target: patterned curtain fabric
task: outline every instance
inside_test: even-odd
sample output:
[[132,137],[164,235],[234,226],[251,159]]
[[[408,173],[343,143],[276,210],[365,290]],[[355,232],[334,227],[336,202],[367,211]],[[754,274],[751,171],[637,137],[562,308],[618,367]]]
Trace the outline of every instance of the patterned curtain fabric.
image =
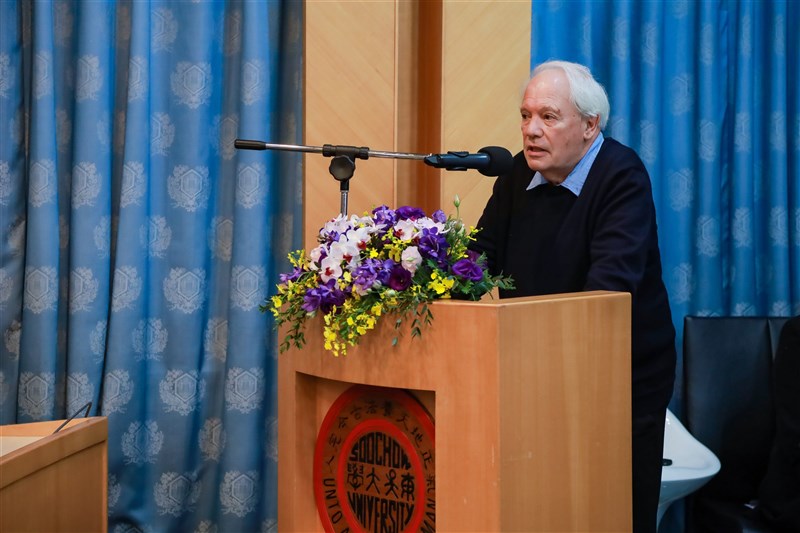
[[800,313],[800,32],[800,4],[791,1],[635,2],[625,0],[533,1],[532,17],[532,65],[554,57],[587,64],[609,93],[612,111],[606,133],[637,150],[648,169],[653,183],[664,272],[680,346],[683,317],[688,314],[785,316]]
[[[562,59],[587,64],[609,93],[611,114],[606,133],[638,151],[653,181],[663,267],[680,349],[684,315],[757,315],[784,316],[800,314],[800,31],[800,2],[771,0],[757,1],[722,0],[697,2],[686,0],[634,2],[627,0],[532,0],[532,66],[549,59]],[[680,414],[682,401],[680,358],[671,410]],[[670,512],[660,531],[682,531],[682,517]]]
[[300,140],[302,2],[37,1],[0,3],[0,405],[0,424],[65,418],[92,401],[91,414],[109,416],[109,532],[198,531],[272,531],[276,522],[276,359],[271,319],[257,309],[284,266],[285,252],[301,245],[301,172],[299,156],[234,150],[233,140],[238,137],[296,144]]

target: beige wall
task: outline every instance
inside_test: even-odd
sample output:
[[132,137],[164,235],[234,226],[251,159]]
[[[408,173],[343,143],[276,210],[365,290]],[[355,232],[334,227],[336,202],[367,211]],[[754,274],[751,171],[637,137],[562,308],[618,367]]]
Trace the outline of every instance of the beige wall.
[[[308,0],[305,13],[305,143],[309,145],[335,144],[365,146],[375,150],[427,153],[454,150],[476,151],[486,145],[503,145],[514,153],[520,149],[518,110],[520,89],[529,74],[530,24],[531,1],[432,1],[426,2],[392,1],[336,2]],[[373,159],[356,161],[356,170],[350,185],[348,213],[361,213],[378,205],[418,205],[429,211],[439,208],[453,214],[452,198],[458,193],[462,201],[461,215],[467,223],[475,224],[491,191],[493,180],[474,172],[447,172],[429,168],[420,162]],[[305,244],[312,244],[320,225],[340,212],[340,187],[328,172],[329,160],[318,155],[306,155],[304,201]]]

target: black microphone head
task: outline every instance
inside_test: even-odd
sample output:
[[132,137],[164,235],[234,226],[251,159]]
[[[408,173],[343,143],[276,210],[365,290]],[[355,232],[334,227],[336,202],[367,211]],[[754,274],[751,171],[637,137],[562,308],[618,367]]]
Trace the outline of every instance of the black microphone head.
[[509,150],[505,148],[496,146],[488,146],[480,149],[478,153],[486,153],[489,157],[489,162],[486,168],[478,170],[481,174],[492,177],[502,175],[510,172],[513,167],[513,157]]

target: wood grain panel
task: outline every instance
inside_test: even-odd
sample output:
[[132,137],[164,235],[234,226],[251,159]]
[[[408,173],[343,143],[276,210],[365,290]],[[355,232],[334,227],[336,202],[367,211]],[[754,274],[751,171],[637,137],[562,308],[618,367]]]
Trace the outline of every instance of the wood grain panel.
[[436,527],[442,531],[510,531],[549,532],[630,531],[630,295],[622,293],[595,292],[478,302],[438,302],[433,305],[434,320],[420,340],[404,337],[392,348],[393,322],[385,320],[344,357],[335,358],[322,349],[321,323],[311,324],[306,349],[287,352],[279,359],[279,482],[280,531],[319,531],[321,527],[310,491],[314,434],[335,398],[350,384],[359,383],[429,392],[420,395],[436,420]]
[[[469,2],[445,1],[443,15],[441,143],[444,150],[464,150],[475,151],[486,145],[504,146],[514,153],[521,149],[519,119],[520,89],[529,76],[531,3],[527,1]],[[462,199],[461,216],[469,225],[476,223],[490,195],[494,179],[485,177],[473,170],[465,173],[442,172],[441,202],[446,212],[453,212],[452,199],[457,194]]]
[[[334,2],[310,1],[306,3],[305,42],[305,79],[304,144],[316,146],[327,144],[366,146],[374,150],[392,150],[395,145],[395,103],[396,7],[394,2]],[[313,154],[305,156],[304,231],[306,245],[315,242],[317,233],[322,224],[340,212],[339,185],[328,172],[329,159]],[[390,203],[394,196],[394,162],[389,159],[357,160],[355,173],[350,183],[349,212],[358,214],[382,203]]]
[[[475,150],[488,145],[501,145],[516,153],[519,146],[518,108],[521,87],[528,77],[530,38],[530,1],[473,2],[451,1],[410,2],[406,1],[346,2],[307,1],[306,5],[305,42],[305,144],[318,146],[326,143],[365,146],[375,150],[427,153],[455,150]],[[493,181],[472,170],[466,173],[439,171],[417,161],[370,160],[356,162],[356,173],[350,184],[349,213],[359,213],[383,203],[395,207],[408,204],[421,206],[428,212],[438,208],[454,214],[452,200],[457,193],[462,199],[461,215],[467,223],[475,224],[490,194]],[[328,160],[317,155],[305,156],[304,231],[306,246],[313,245],[320,225],[340,212],[340,188],[328,172]]]
[[52,433],[63,421],[56,421],[0,426],[0,438],[27,436],[42,438],[34,442],[0,457],[0,532],[43,532],[80,531],[103,532],[107,531],[107,432],[107,420],[104,416],[87,419],[74,420],[58,433]]

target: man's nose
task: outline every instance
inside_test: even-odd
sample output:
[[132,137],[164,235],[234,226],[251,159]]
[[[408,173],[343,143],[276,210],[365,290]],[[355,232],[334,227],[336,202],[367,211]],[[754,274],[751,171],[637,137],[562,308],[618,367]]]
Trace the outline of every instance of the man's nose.
[[526,136],[533,137],[537,137],[541,135],[542,131],[541,122],[538,117],[534,117],[530,118],[527,122],[523,124],[523,132]]

